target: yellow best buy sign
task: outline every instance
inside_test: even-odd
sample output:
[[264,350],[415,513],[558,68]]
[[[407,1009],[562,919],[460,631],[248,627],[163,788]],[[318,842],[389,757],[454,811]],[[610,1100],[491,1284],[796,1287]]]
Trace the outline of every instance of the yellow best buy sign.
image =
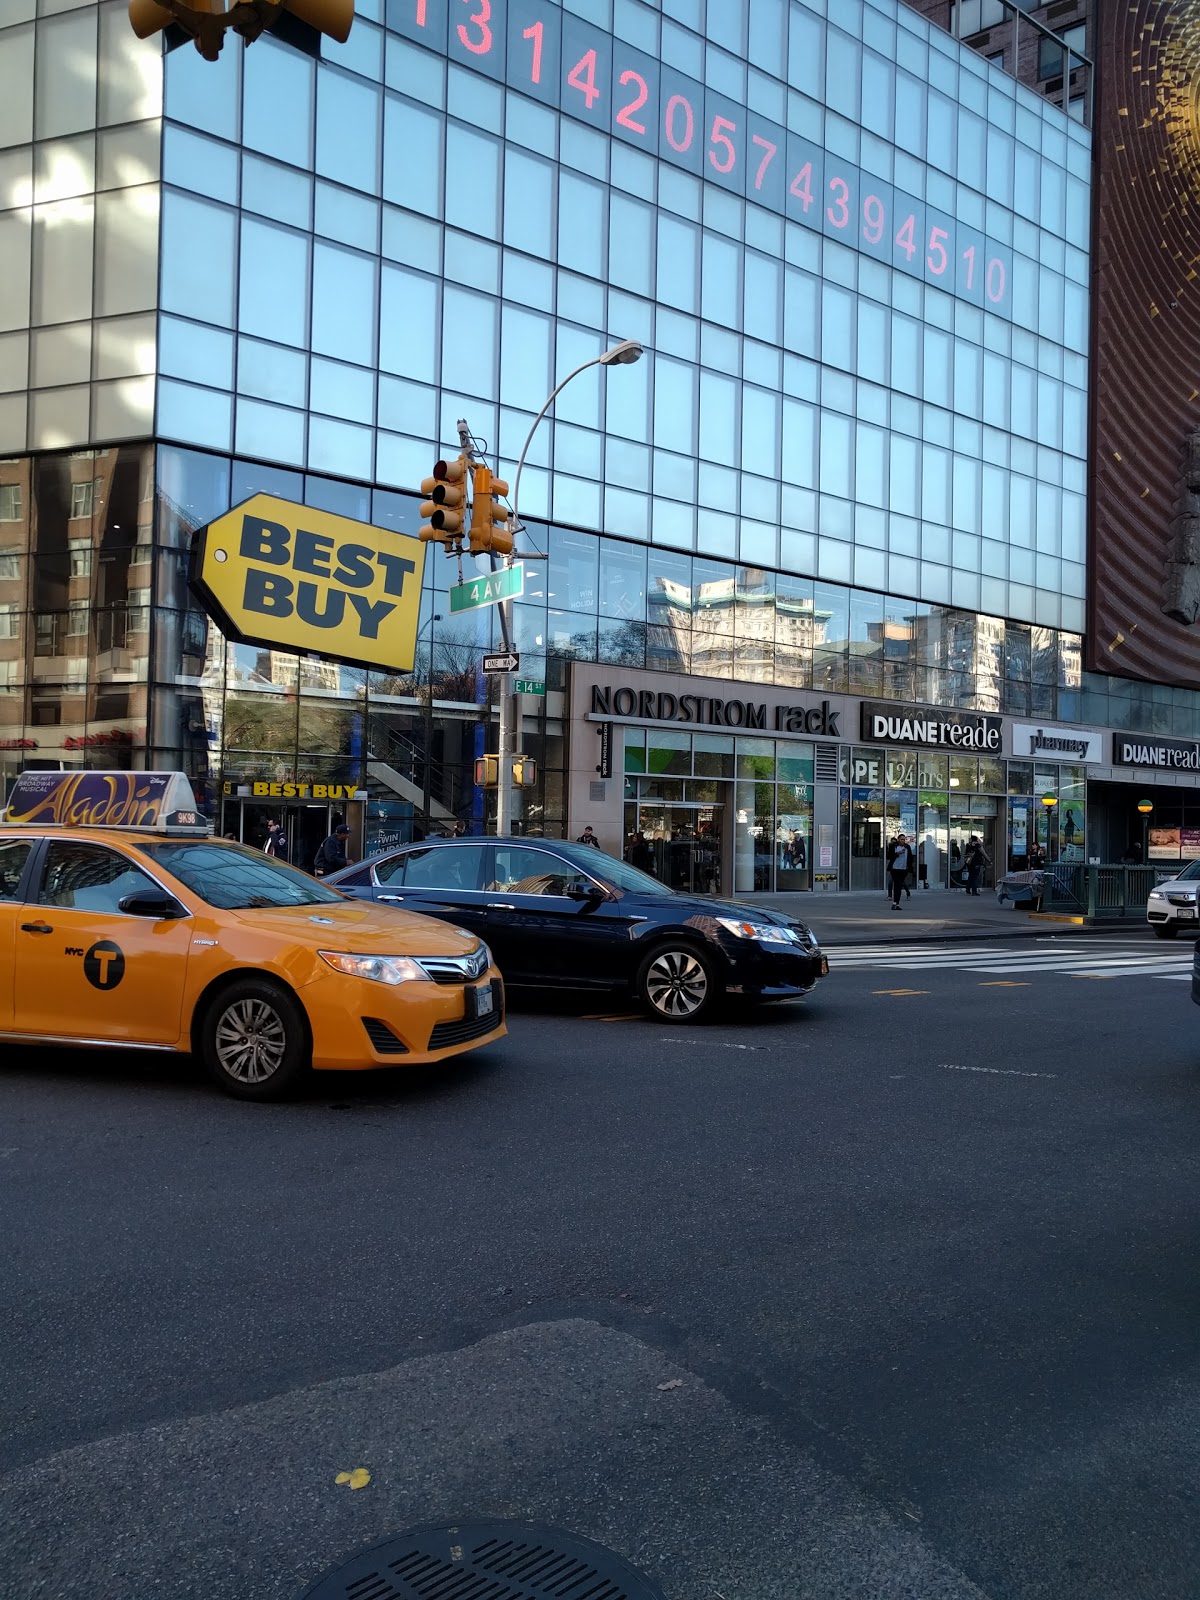
[[406,671],[414,664],[425,546],[417,539],[388,533],[363,523],[260,493],[195,533],[192,553],[190,585],[210,617],[232,640],[383,670]]

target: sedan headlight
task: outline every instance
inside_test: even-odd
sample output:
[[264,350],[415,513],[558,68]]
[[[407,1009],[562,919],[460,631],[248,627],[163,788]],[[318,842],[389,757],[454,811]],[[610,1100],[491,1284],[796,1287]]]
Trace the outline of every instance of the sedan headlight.
[[393,985],[412,980],[427,980],[428,976],[416,960],[401,956],[374,956],[324,951],[319,951],[321,958],[335,970],[346,975]]
[[718,924],[736,937],[767,943],[797,944],[803,942],[796,930],[787,925],[765,924],[741,920],[717,918]]
[[1150,891],[1149,899],[1154,900],[1162,900],[1166,899],[1166,896],[1158,890]]

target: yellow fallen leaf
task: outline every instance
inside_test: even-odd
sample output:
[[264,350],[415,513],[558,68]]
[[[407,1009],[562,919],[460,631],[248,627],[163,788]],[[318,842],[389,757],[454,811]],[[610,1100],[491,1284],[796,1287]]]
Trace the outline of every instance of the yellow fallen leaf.
[[339,1485],[347,1485],[353,1490],[357,1490],[366,1486],[371,1480],[371,1476],[367,1469],[359,1467],[350,1472],[340,1472],[334,1481]]

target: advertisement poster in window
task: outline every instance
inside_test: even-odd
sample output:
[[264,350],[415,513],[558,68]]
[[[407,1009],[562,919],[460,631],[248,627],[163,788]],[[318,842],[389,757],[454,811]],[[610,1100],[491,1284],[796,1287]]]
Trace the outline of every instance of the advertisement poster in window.
[[1150,860],[1175,860],[1179,858],[1181,847],[1181,829],[1177,827],[1154,827],[1149,830],[1148,856]]
[[1200,858],[1200,829],[1188,827],[1180,827],[1180,855],[1185,859],[1195,859]]
[[1082,804],[1071,804],[1063,808],[1059,823],[1059,834],[1060,840],[1059,859],[1065,861],[1082,861],[1085,857],[1085,825],[1084,808]]

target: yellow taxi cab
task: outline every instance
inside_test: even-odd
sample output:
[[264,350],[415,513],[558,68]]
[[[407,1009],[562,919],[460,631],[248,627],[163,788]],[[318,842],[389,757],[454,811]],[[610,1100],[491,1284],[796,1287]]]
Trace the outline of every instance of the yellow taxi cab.
[[437,1062],[504,1036],[504,986],[486,945],[467,931],[412,913],[352,900],[272,856],[211,837],[185,774],[39,771],[19,775],[0,823],[0,1040],[196,1053],[223,1089],[244,1099],[267,1100],[291,1091],[310,1068],[345,1070]]

